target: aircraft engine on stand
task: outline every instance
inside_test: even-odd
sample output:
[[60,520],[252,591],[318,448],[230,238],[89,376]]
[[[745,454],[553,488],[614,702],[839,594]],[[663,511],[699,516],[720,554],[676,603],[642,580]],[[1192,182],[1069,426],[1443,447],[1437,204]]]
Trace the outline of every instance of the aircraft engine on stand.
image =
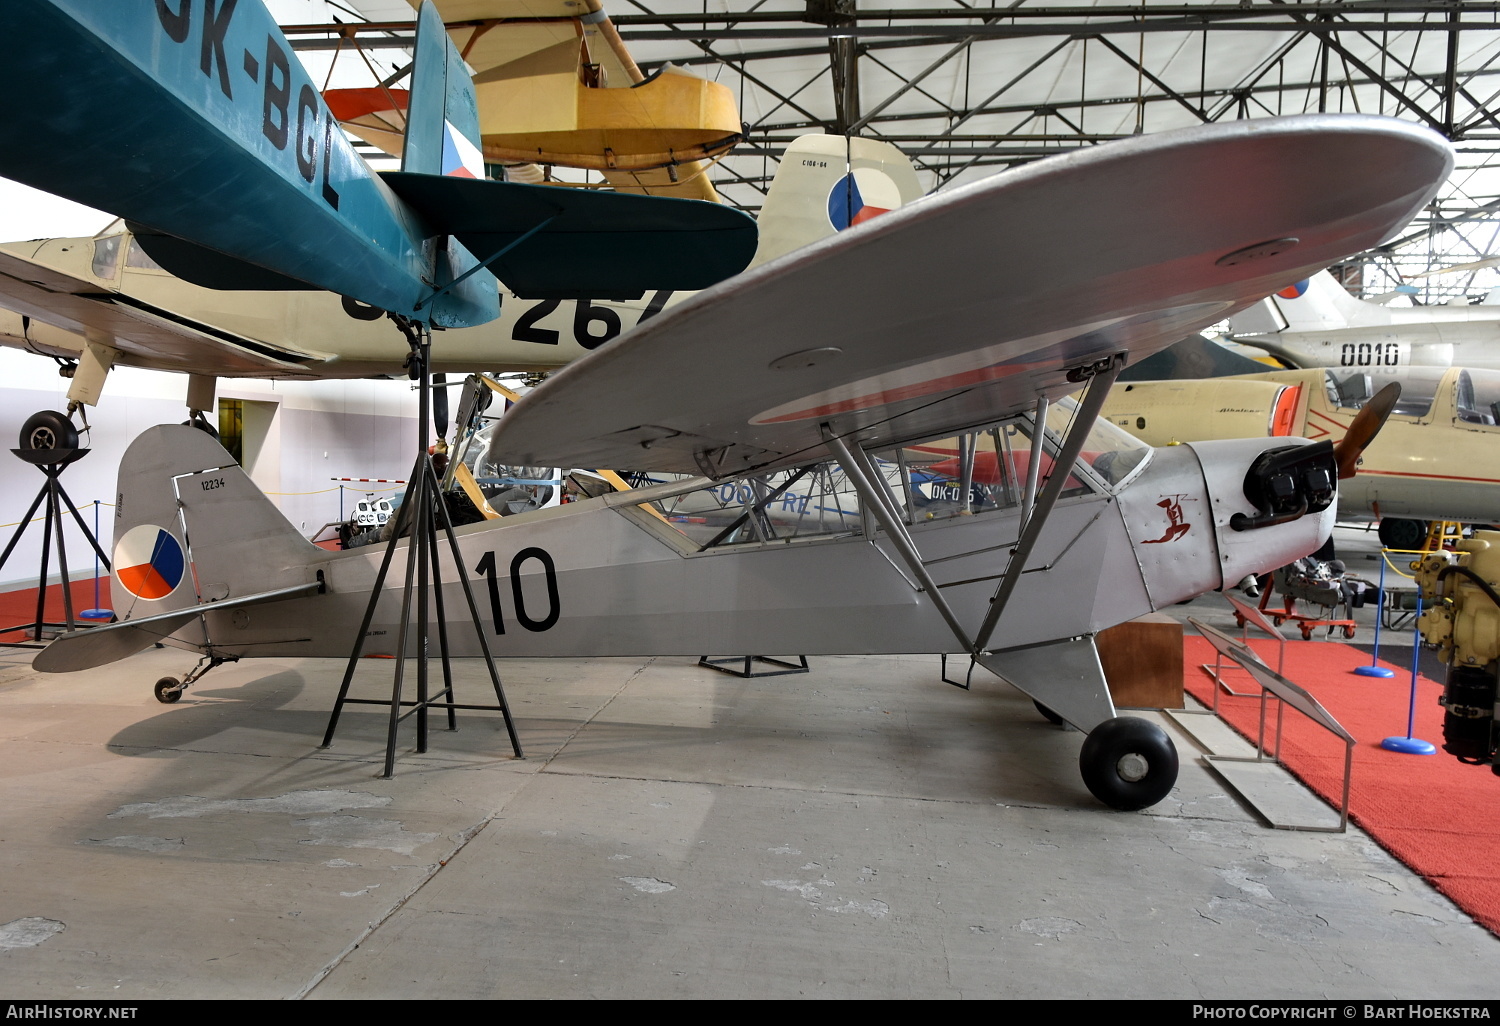
[[1442,703],[1445,708],[1443,749],[1467,764],[1488,764],[1500,775],[1495,759],[1500,740],[1497,736],[1497,705],[1500,701],[1500,532],[1478,530],[1472,538],[1459,543],[1455,551],[1428,554],[1417,565],[1416,577],[1425,610],[1418,625],[1424,639],[1440,649],[1439,656],[1449,667]]

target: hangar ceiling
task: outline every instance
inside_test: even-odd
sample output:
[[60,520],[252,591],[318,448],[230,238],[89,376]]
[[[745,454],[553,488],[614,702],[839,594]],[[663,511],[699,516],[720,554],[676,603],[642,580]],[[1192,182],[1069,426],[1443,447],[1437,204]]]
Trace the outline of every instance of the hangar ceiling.
[[[670,61],[729,86],[738,96],[748,138],[715,169],[715,182],[726,201],[756,211],[787,143],[806,132],[844,132],[888,140],[912,157],[924,186],[933,190],[1120,137],[1220,121],[1318,111],[1384,114],[1423,124],[1451,139],[1458,151],[1458,169],[1432,208],[1393,243],[1347,263],[1349,283],[1377,293],[1404,283],[1419,287],[1423,303],[1478,296],[1500,283],[1495,267],[1417,278],[1430,268],[1480,262],[1500,251],[1500,2],[1362,0],[1056,4],[1027,0],[982,5],[950,0],[605,0],[605,8],[645,73]],[[287,1],[304,25],[310,8],[324,8],[330,20],[410,21],[407,0]],[[370,65],[399,69],[402,31],[358,34]],[[309,52],[335,45],[331,35],[303,32],[293,44]]]

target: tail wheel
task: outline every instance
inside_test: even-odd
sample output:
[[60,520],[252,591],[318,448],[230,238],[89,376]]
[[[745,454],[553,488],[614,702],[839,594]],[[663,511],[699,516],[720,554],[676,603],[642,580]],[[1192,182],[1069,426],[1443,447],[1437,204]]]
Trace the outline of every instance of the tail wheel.
[[1086,737],[1080,753],[1080,769],[1084,782],[1091,792],[1105,804],[1123,811],[1135,811],[1154,805],[1169,794],[1178,777],[1179,761],[1175,746],[1164,730],[1149,721],[1134,717],[1117,717],[1101,723]]
[[154,693],[157,700],[164,704],[176,703],[181,698],[184,686],[178,678],[168,676],[159,679],[154,686]]
[[19,448],[26,450],[37,450],[74,449],[78,447],[79,437],[77,429],[66,415],[55,411],[45,410],[34,414],[25,421],[20,433]]

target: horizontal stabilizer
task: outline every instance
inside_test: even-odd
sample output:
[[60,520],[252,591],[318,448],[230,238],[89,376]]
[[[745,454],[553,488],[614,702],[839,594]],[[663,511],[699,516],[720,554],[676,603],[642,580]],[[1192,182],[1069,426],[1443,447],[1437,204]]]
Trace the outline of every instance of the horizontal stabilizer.
[[264,291],[320,291],[316,286],[135,223],[127,221],[127,225],[142,248],[160,267],[177,277],[201,287],[229,291],[241,290]]
[[69,672],[102,666],[137,653],[170,636],[200,616],[207,613],[314,594],[324,590],[321,580],[308,583],[247,596],[200,604],[187,608],[76,631],[61,635],[33,659],[33,668],[40,672]]
[[524,298],[634,298],[649,290],[699,291],[736,274],[748,264],[756,249],[757,233],[753,218],[729,207],[706,202],[404,172],[382,173],[391,189],[422,216],[433,231],[452,235],[481,262],[513,245],[489,269],[514,292]]

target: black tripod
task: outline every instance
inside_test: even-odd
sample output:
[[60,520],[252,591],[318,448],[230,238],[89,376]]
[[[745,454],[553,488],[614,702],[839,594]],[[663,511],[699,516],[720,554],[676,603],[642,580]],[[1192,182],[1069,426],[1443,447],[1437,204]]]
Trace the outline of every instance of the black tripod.
[[[44,523],[35,620],[28,623],[0,628],[0,636],[19,631],[28,631],[29,641],[0,643],[3,647],[39,647],[45,629],[59,629],[71,631],[80,627],[74,616],[63,529],[63,511],[70,513],[106,569],[111,569],[111,564],[58,479],[65,467],[88,454],[88,448],[67,449],[16,449],[10,450],[19,458],[38,467],[46,476],[46,481],[22,519],[0,558],[0,568],[5,565],[44,499],[47,505]],[[50,554],[54,533],[62,587],[64,622],[47,622],[44,617]]]
[[[412,349],[407,364],[419,384],[418,454],[411,474],[406,498],[398,512],[362,623],[355,639],[337,699],[321,747],[330,747],[345,703],[386,705],[385,699],[349,698],[348,692],[393,557],[405,533],[410,538],[396,651],[384,776],[393,776],[398,726],[402,719],[417,715],[417,752],[428,751],[428,708],[434,706],[447,710],[448,730],[456,730],[456,709],[501,711],[516,758],[524,757],[506,698],[496,670],[431,456],[427,452],[427,433],[431,415],[430,334],[426,327],[392,315]],[[438,530],[439,524],[447,540],[498,705],[458,704],[454,700],[439,554]],[[414,593],[416,601],[416,640],[417,687],[415,702],[401,698]],[[429,590],[433,600],[444,686],[434,695],[429,695]]]

